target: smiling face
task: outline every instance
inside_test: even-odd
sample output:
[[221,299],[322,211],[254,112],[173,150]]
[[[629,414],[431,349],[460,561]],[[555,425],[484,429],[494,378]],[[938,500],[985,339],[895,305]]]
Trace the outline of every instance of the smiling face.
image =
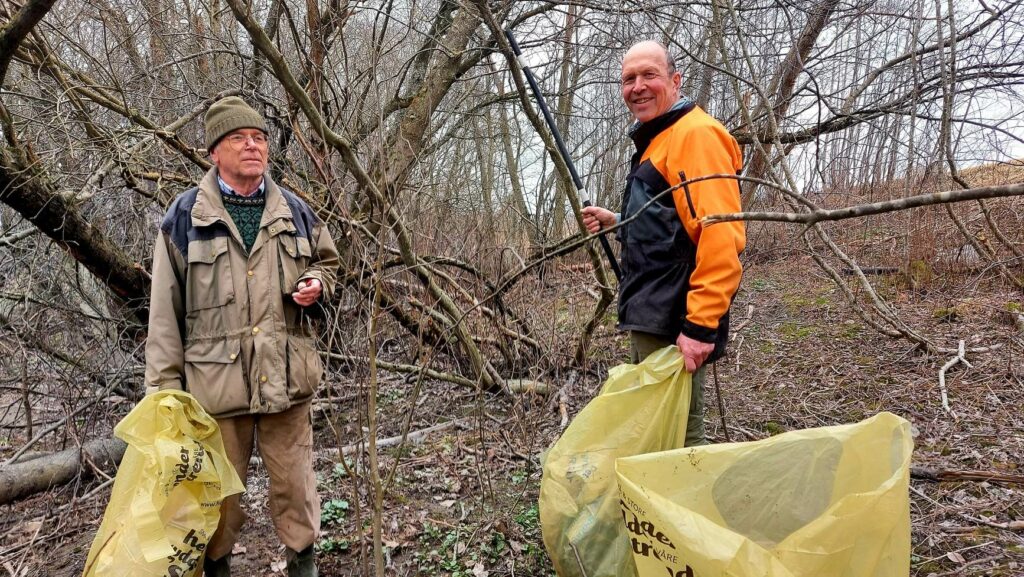
[[621,83],[623,100],[637,121],[647,122],[667,112],[678,100],[681,81],[681,76],[678,71],[670,70],[667,53],[662,45],[648,41],[636,44],[626,54],[622,63]]
[[211,159],[218,168],[221,178],[234,189],[244,194],[251,191],[247,189],[254,184],[253,188],[258,185],[267,167],[269,146],[265,135],[261,130],[252,128],[242,128],[229,133],[216,144],[211,152]]

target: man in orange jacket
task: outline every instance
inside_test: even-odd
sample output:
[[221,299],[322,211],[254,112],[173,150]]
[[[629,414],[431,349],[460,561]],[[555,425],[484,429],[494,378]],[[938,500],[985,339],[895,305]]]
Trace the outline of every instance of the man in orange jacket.
[[630,331],[632,363],[638,362],[655,350],[675,343],[684,357],[686,369],[693,374],[693,391],[686,436],[686,446],[706,444],[703,414],[703,387],[706,365],[723,355],[728,336],[728,311],[742,274],[739,256],[745,245],[745,228],[740,221],[704,227],[700,219],[709,214],[740,212],[739,184],[732,178],[718,178],[689,183],[645,206],[666,188],[704,176],[736,174],[743,166],[739,145],[722,124],[680,94],[681,77],[664,45],[645,40],[628,49],[622,63],[621,87],[623,99],[636,121],[628,132],[636,146],[619,215],[601,207],[583,208],[583,221],[591,233],[631,218],[616,234],[622,245],[622,272],[618,310],[620,330]]

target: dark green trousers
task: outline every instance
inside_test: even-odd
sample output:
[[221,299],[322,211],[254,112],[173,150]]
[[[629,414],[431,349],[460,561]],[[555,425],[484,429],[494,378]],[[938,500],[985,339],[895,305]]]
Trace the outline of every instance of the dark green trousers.
[[[704,418],[704,385],[706,373],[706,365],[702,365],[692,376],[692,391],[686,430],[685,446],[707,445]],[[631,363],[637,364],[653,352],[670,345],[675,345],[674,340],[670,340],[664,336],[636,331],[630,331],[630,345]]]

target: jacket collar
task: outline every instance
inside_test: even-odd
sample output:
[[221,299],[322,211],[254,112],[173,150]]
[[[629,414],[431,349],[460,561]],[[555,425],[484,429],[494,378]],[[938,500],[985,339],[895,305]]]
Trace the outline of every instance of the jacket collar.
[[664,130],[676,122],[680,118],[695,108],[696,104],[691,98],[683,97],[678,100],[667,112],[645,123],[637,122],[630,127],[628,134],[635,144],[638,154],[642,155],[653,139]]
[[[200,182],[196,200],[191,211],[192,224],[197,227],[213,225],[219,221],[231,225],[232,221],[225,208],[221,196],[217,168],[213,166],[204,176]],[[291,219],[292,214],[282,191],[270,177],[268,173],[264,176],[266,203],[261,222],[261,228],[279,219],[286,218]]]

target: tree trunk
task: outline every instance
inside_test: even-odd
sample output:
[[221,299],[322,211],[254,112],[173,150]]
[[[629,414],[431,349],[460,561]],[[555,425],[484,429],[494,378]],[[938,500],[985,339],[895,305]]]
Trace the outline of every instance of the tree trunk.
[[[558,94],[555,119],[557,127],[568,148],[570,133],[570,117],[574,102],[574,96],[579,76],[579,71],[574,69],[573,63],[575,51],[572,40],[575,32],[577,18],[575,5],[570,4],[567,9],[565,28],[563,39],[562,58],[559,69]],[[556,179],[556,187],[551,212],[551,223],[548,233],[551,238],[559,238],[564,234],[566,226],[566,204],[571,191],[567,188],[574,184],[570,180]]]
[[147,299],[149,282],[141,266],[135,262],[101,230],[93,226],[78,209],[49,185],[37,167],[22,168],[3,159],[0,163],[0,201],[10,206],[42,231],[101,280],[119,297],[132,308],[131,313],[138,322],[144,325],[148,322],[148,312]]

